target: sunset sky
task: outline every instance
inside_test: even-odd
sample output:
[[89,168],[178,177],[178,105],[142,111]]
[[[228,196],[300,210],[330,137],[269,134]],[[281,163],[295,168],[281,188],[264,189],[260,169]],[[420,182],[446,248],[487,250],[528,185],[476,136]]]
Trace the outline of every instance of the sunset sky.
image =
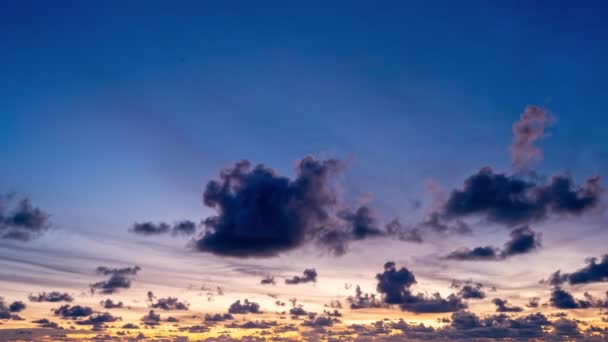
[[222,4],[202,1],[2,1],[0,13],[0,341],[168,340],[173,341],[284,341],[549,340],[604,341],[608,339],[608,219],[605,188],[608,175],[608,82],[607,5],[599,1],[566,2],[446,1],[327,2],[239,1]]

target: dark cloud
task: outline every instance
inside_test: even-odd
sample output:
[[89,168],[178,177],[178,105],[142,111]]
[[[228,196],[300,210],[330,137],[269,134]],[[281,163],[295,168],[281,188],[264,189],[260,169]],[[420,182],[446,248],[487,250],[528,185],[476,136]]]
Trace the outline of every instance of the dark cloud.
[[471,281],[456,281],[456,280],[452,282],[451,287],[459,290],[457,294],[460,297],[464,299],[482,299],[487,296],[483,290],[483,284],[479,283],[475,283]]
[[524,226],[519,228],[515,229],[510,233],[511,239],[507,242],[503,248],[502,252],[502,256],[506,258],[507,257],[519,254],[523,254],[528,253],[540,247],[540,234],[535,233],[529,226]]
[[120,319],[122,318],[114,316],[109,313],[105,312],[106,313],[99,313],[91,316],[84,320],[82,320],[76,321],[76,324],[83,325],[101,325],[101,324],[114,322],[118,320],[122,320]]
[[463,248],[450,253],[444,258],[452,260],[471,261],[494,260],[498,260],[500,257],[500,251],[498,248],[491,246],[485,246],[483,247],[476,247],[472,249],[467,248]]
[[72,302],[74,298],[70,294],[66,293],[62,293],[57,291],[53,291],[51,292],[42,292],[37,295],[30,294],[28,298],[33,302],[59,302],[63,301],[68,302]]
[[141,320],[144,325],[149,326],[155,326],[160,324],[161,320],[160,314],[156,314],[154,310],[150,310],[148,314],[143,316],[140,320]]
[[269,321],[263,320],[261,321],[248,321],[242,324],[232,323],[226,326],[227,328],[240,329],[269,329],[273,327],[277,327],[279,324],[275,321]]
[[170,316],[171,317],[167,317],[166,322],[175,323],[179,322],[179,319],[178,319],[174,317]]
[[302,322],[302,326],[315,327],[326,327],[333,326],[335,322],[336,323],[340,323],[340,320],[334,317],[324,316],[319,316],[317,317],[311,318]]
[[256,314],[261,312],[259,304],[254,302],[250,302],[250,301],[246,299],[242,302],[239,300],[231,304],[228,310],[228,313],[233,314],[246,314],[251,313]]
[[0,238],[4,239],[21,241],[25,242],[33,239],[39,236],[48,230],[50,226],[49,215],[40,209],[32,205],[29,199],[25,197],[18,199],[16,194],[11,194],[0,196]]
[[337,203],[337,196],[330,184],[331,178],[343,169],[342,163],[334,159],[319,161],[311,157],[304,157],[298,164],[296,170],[297,174],[294,180],[277,175],[275,171],[260,164],[252,168],[250,161],[242,161],[235,164],[233,168],[224,170],[220,174],[220,181],[214,180],[208,183],[203,197],[205,205],[216,210],[218,215],[207,218],[204,222],[208,230],[194,243],[199,250],[220,255],[240,257],[268,257],[298,247],[313,237],[320,227],[327,223],[330,217],[330,211]]
[[387,235],[395,237],[400,240],[403,241],[418,243],[422,243],[423,241],[422,233],[420,229],[416,227],[414,228],[407,228],[402,225],[399,220],[395,219],[387,224],[385,228]]
[[385,233],[377,227],[376,220],[372,213],[371,209],[367,206],[361,206],[355,211],[343,210],[338,215],[339,217],[350,225],[352,234],[355,240],[359,240],[367,238],[367,237],[380,236]]
[[31,322],[35,324],[42,328],[58,329],[62,329],[58,324],[47,319],[38,319],[40,320],[35,320]]
[[116,292],[121,289],[126,289],[130,288],[132,279],[141,269],[139,266],[122,268],[109,268],[101,266],[96,269],[96,273],[100,275],[108,275],[111,277],[107,280],[98,282],[90,285],[91,291],[99,290],[103,294],[111,294]]
[[139,326],[136,325],[132,323],[129,323],[125,324],[120,328],[125,329],[139,329]]
[[317,277],[317,273],[315,269],[311,268],[312,269],[305,269],[302,276],[294,276],[291,278],[285,279],[285,283],[291,285],[299,284],[301,283],[316,282]]
[[523,308],[515,306],[510,305],[507,300],[496,298],[492,300],[492,302],[496,307],[496,312],[519,312],[523,311]]
[[505,244],[502,249],[492,246],[475,247],[474,249],[464,248],[457,250],[445,256],[445,259],[468,261],[478,261],[501,260],[508,258],[515,255],[529,253],[535,250],[541,246],[541,235],[535,232],[528,226],[525,226],[512,230],[510,234],[510,239]]
[[191,221],[185,220],[175,223],[172,229],[172,234],[175,235],[183,235],[188,236],[192,235],[196,232],[197,228],[197,224]]
[[124,306],[122,301],[118,302],[115,302],[111,299],[107,299],[100,302],[100,304],[106,309],[123,308],[123,306]]
[[90,307],[78,305],[71,306],[66,304],[52,310],[55,315],[60,316],[66,318],[70,318],[83,317],[90,316],[95,311]]
[[172,235],[177,236],[191,235],[195,233],[197,228],[197,224],[191,221],[187,220],[183,220],[172,225],[164,222],[153,223],[155,222],[150,222],[134,223],[129,230],[129,232],[139,235],[147,236],[162,235],[171,232]]
[[572,285],[583,284],[597,282],[604,282],[608,281],[608,254],[602,256],[599,263],[597,258],[592,258],[588,259],[587,266],[571,273],[566,273],[562,274],[559,270],[552,274],[548,281],[552,285],[560,285],[566,282]]
[[175,297],[168,297],[166,298],[158,298],[156,303],[150,303],[150,308],[161,309],[166,311],[171,310],[189,310],[189,304],[186,302],[181,302]]
[[19,312],[25,309],[25,305],[21,302],[14,302],[8,306],[5,304],[4,299],[0,297],[0,320],[24,320],[18,315],[14,312]]
[[579,300],[574,298],[573,295],[559,287],[555,287],[552,291],[550,299],[550,304],[554,307],[562,309],[568,309],[587,308],[592,307],[592,303],[587,300]]
[[456,219],[472,215],[479,215],[491,222],[503,223],[511,226],[528,222],[544,220],[550,215],[579,215],[597,206],[600,202],[603,191],[598,177],[589,178],[583,185],[576,186],[569,175],[558,175],[551,177],[548,183],[541,183],[535,180],[528,180],[516,176],[494,173],[490,167],[485,167],[465,180],[464,187],[453,191],[441,209],[440,214],[447,219]]
[[211,323],[227,321],[234,319],[234,318],[231,314],[225,313],[223,314],[216,314],[210,315],[212,314],[206,314],[204,319],[206,323]]
[[540,297],[531,297],[526,305],[527,307],[532,308],[538,308],[540,303]]
[[513,124],[512,128],[513,136],[513,141],[510,148],[513,167],[518,170],[527,168],[530,164],[539,160],[542,158],[542,152],[534,143],[542,137],[546,128],[555,121],[554,117],[548,113],[547,109],[531,105],[527,105],[519,120]]
[[354,310],[354,309],[377,308],[385,307],[386,305],[373,294],[363,293],[359,285],[357,285],[355,289],[355,296],[350,296],[345,300],[350,304],[350,308]]
[[456,219],[451,222],[442,217],[442,215],[438,212],[432,212],[420,223],[418,224],[418,228],[429,229],[434,232],[440,234],[457,234],[466,235],[472,233],[472,229],[463,221],[459,219]]
[[460,297],[452,294],[446,298],[442,298],[438,292],[428,297],[422,293],[416,294],[412,293],[410,287],[416,283],[415,275],[404,267],[397,270],[394,262],[387,262],[384,266],[384,272],[376,275],[376,279],[378,280],[377,291],[382,294],[382,298],[384,303],[392,305],[398,305],[404,311],[409,311],[417,313],[429,313],[452,312],[461,310],[467,307]]
[[159,223],[147,222],[139,223],[135,222],[129,230],[130,232],[135,234],[148,236],[153,235],[157,235],[164,234],[169,232],[170,228],[169,224],[163,222]]
[[275,281],[274,277],[270,276],[265,276],[260,282],[260,284],[265,285],[275,285]]
[[561,336],[568,336],[575,337],[581,335],[578,327],[578,323],[576,321],[563,318],[556,320],[553,324],[554,334]]
[[8,308],[10,312],[17,313],[23,311],[26,307],[25,303],[24,303],[21,301],[15,301],[10,304]]

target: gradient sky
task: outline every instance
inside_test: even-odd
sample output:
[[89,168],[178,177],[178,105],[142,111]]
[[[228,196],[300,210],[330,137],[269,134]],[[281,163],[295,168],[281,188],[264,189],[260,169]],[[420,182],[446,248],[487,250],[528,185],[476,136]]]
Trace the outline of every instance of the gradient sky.
[[[543,153],[531,170],[545,179],[554,174],[568,174],[578,185],[593,175],[608,177],[608,119],[605,102],[608,86],[607,6],[599,1],[535,3],[498,1],[352,2],[230,2],[224,5],[194,1],[177,4],[156,1],[60,2],[10,1],[0,3],[0,193],[16,192],[50,215],[51,228],[41,237],[25,242],[0,239],[0,295],[7,302],[26,301],[25,321],[3,320],[0,331],[9,328],[40,330],[30,321],[47,317],[67,328],[71,325],[48,312],[58,304],[27,302],[28,294],[56,290],[74,295],[74,304],[88,305],[101,312],[98,302],[107,297],[89,293],[89,285],[105,278],[94,273],[98,266],[118,267],[141,266],[130,288],[110,296],[132,307],[111,311],[124,320],[107,331],[111,334],[147,313],[146,292],[151,289],[158,297],[177,297],[190,303],[189,313],[161,312],[163,317],[183,315],[184,327],[200,323],[189,316],[225,312],[233,301],[247,298],[261,304],[264,319],[276,319],[273,295],[286,302],[295,296],[306,310],[320,312],[332,299],[344,302],[342,322],[332,329],[389,318],[440,326],[437,320],[451,314],[417,314],[393,308],[350,310],[345,301],[358,283],[365,292],[376,292],[376,276],[390,260],[416,274],[416,292],[451,294],[451,280],[482,282],[487,293],[485,300],[468,302],[470,311],[481,316],[495,314],[491,298],[502,298],[522,307],[535,295],[547,304],[552,287],[538,282],[559,269],[570,273],[585,266],[587,258],[606,255],[608,217],[600,204],[586,215],[552,218],[531,225],[542,237],[542,246],[533,252],[498,261],[458,262],[441,259],[457,248],[505,244],[510,228],[472,216],[466,219],[474,234],[429,237],[422,244],[382,238],[353,242],[347,254],[337,258],[308,244],[271,258],[235,258],[204,253],[187,246],[191,237],[139,236],[128,231],[135,222],[199,221],[216,213],[203,204],[202,194],[208,181],[217,179],[220,171],[243,159],[265,165],[292,179],[299,160],[309,154],[317,159],[338,158],[347,164],[336,185],[342,205],[352,208],[368,204],[380,226],[397,217],[405,226],[414,227],[433,211],[438,195],[429,188],[440,188],[445,197],[485,165],[497,172],[520,177],[511,164],[512,127],[529,104],[543,108],[556,118],[536,143]],[[319,274],[316,283],[285,285],[282,280],[313,266]],[[568,310],[568,317],[606,326],[598,309]],[[602,281],[584,286],[563,286],[578,298],[588,291],[599,298],[607,289]],[[521,314],[559,312],[555,307],[542,306]],[[167,323],[155,328],[171,336],[181,335]],[[258,284],[266,274],[277,278],[276,287]],[[232,329],[233,338],[243,334],[242,329]],[[216,286],[224,288],[225,295],[216,294]],[[323,331],[309,339],[321,339]]]

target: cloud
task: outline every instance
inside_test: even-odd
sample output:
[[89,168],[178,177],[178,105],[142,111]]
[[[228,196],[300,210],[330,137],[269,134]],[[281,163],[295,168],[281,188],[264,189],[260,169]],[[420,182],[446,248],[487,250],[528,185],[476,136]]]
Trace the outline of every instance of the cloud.
[[90,285],[91,291],[99,290],[103,294],[111,294],[116,292],[120,289],[126,289],[130,288],[132,279],[141,269],[139,266],[122,268],[109,268],[101,266],[96,269],[96,273],[102,275],[108,275],[111,277],[107,280],[98,282]]
[[541,246],[541,235],[535,232],[528,226],[522,226],[522,227],[512,230],[510,234],[510,239],[505,244],[502,249],[492,246],[476,247],[472,249],[466,248],[462,248],[448,254],[444,259],[464,261],[491,261],[502,260],[515,255],[530,253],[537,249]]
[[114,316],[107,312],[103,313],[99,313],[91,316],[84,320],[82,320],[76,321],[76,324],[83,325],[101,325],[101,324],[114,322],[118,320],[122,320],[120,319],[122,318]]
[[356,240],[364,239],[368,237],[379,236],[383,235],[383,231],[376,227],[376,220],[372,213],[371,209],[367,206],[361,206],[356,211],[344,210],[339,212],[338,216],[350,225],[353,238]]
[[523,311],[523,308],[509,305],[507,300],[499,299],[500,298],[496,298],[492,300],[492,302],[496,307],[496,312],[519,312]]
[[408,311],[418,313],[431,313],[452,312],[461,310],[467,307],[460,297],[453,294],[443,299],[438,292],[428,297],[422,293],[412,294],[410,287],[416,283],[415,275],[404,267],[397,270],[394,262],[387,262],[384,266],[384,272],[376,275],[376,279],[378,280],[377,291],[382,294],[383,302],[390,305],[398,305],[404,311]]
[[500,252],[498,248],[491,246],[486,246],[484,247],[476,247],[472,249],[467,248],[463,248],[450,253],[444,259],[467,261],[492,260],[498,260],[499,258]]
[[150,310],[148,314],[143,316],[140,320],[141,320],[144,325],[149,326],[155,326],[160,324],[161,319],[160,314],[156,314],[154,310]]
[[363,293],[359,285],[357,285],[355,289],[355,296],[350,296],[345,300],[350,304],[350,308],[354,310],[358,309],[373,308],[377,308],[386,307],[387,305],[377,298],[375,294]]
[[166,298],[158,298],[156,303],[150,303],[150,308],[161,309],[166,311],[171,310],[188,310],[190,305],[186,302],[181,302],[175,297],[168,297]]
[[62,329],[56,322],[48,321],[50,320],[43,318],[45,319],[41,319],[32,321],[32,323],[36,324],[40,327],[43,328],[58,329]]
[[52,310],[55,315],[60,316],[66,318],[72,318],[90,316],[94,312],[92,308],[87,306],[76,305],[72,306],[66,304]]
[[148,236],[162,235],[170,232],[174,236],[185,236],[192,235],[196,232],[197,226],[194,222],[187,220],[183,220],[172,225],[164,222],[152,223],[154,222],[148,222],[134,223],[129,230],[129,232],[139,235]]
[[576,299],[568,292],[559,287],[554,287],[551,294],[550,300],[551,306],[561,309],[570,309],[587,308],[592,307],[592,303],[587,300],[580,300]]
[[228,308],[228,313],[233,314],[246,314],[251,313],[256,314],[261,312],[259,304],[254,302],[250,302],[249,300],[245,299],[242,303],[238,300],[230,305],[229,310]]
[[25,242],[38,237],[48,230],[50,226],[49,215],[40,209],[32,205],[29,198],[25,197],[18,199],[16,194],[12,193],[0,197],[0,239],[15,240]]
[[225,313],[223,314],[205,314],[205,318],[204,319],[206,323],[213,323],[226,321],[234,319],[234,318],[231,314]]
[[165,234],[170,231],[170,226],[166,223],[161,222],[161,223],[146,222],[140,223],[135,222],[129,230],[132,233],[145,236]]
[[285,284],[292,285],[300,284],[301,283],[316,282],[317,277],[317,273],[315,269],[313,268],[309,268],[311,269],[305,269],[303,272],[303,276],[294,276],[291,278],[285,279]]
[[412,242],[417,243],[422,243],[423,239],[421,231],[418,227],[412,228],[407,228],[402,225],[399,220],[395,219],[387,224],[385,228],[387,236],[393,236],[402,241]]
[[485,167],[465,180],[463,188],[454,190],[440,210],[442,217],[452,220],[472,215],[482,216],[490,222],[502,223],[510,226],[535,221],[541,221],[552,215],[580,215],[598,206],[603,192],[598,176],[590,178],[582,185],[576,185],[569,175],[558,175],[551,177],[547,183],[496,173],[489,167]]
[[50,292],[42,292],[37,295],[30,294],[28,297],[29,300],[33,302],[59,302],[63,301],[68,302],[72,302],[74,298],[70,294],[66,293],[62,293],[57,291]]
[[109,309],[122,308],[124,306],[122,301],[118,302],[115,302],[111,299],[107,299],[100,302],[100,303],[105,309]]
[[584,284],[598,282],[604,282],[608,281],[608,254],[602,256],[599,262],[597,258],[589,258],[587,262],[587,266],[584,267],[571,273],[566,273],[562,274],[559,270],[552,274],[548,281],[552,285],[560,285],[566,282],[572,285]]
[[261,278],[260,284],[265,285],[275,285],[275,281],[274,277],[270,276],[267,276],[262,279]]
[[474,283],[471,281],[459,281],[453,280],[451,287],[459,290],[457,295],[463,299],[482,299],[486,297],[485,293],[482,289],[484,284],[478,283]]
[[512,127],[513,137],[513,141],[510,148],[513,167],[518,170],[526,169],[529,165],[542,159],[542,152],[535,144],[536,141],[543,137],[546,128],[555,122],[555,118],[545,109],[537,106],[527,105],[519,120],[514,123]]
[[25,303],[24,303],[21,301],[15,301],[10,304],[8,308],[10,312],[17,313],[23,311],[26,307]]
[[343,169],[343,164],[335,159],[319,161],[311,157],[304,157],[296,166],[297,176],[293,180],[278,175],[275,171],[260,164],[252,168],[250,162],[245,160],[235,164],[233,168],[223,170],[220,174],[220,180],[213,180],[208,183],[203,196],[205,205],[217,211],[218,215],[207,218],[204,222],[208,230],[194,243],[198,250],[226,256],[241,257],[267,257],[299,247],[314,236],[317,229],[329,220],[331,208],[337,204],[337,194],[330,184],[331,178]]

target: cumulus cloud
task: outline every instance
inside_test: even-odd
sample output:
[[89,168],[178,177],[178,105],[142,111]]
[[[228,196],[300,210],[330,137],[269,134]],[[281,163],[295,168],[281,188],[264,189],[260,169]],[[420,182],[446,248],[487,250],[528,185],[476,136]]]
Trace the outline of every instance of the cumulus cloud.
[[141,320],[144,325],[149,326],[154,326],[159,325],[161,321],[161,317],[160,314],[156,314],[154,310],[150,310],[148,314],[143,316],[140,320]]
[[309,268],[311,269],[305,269],[302,276],[294,276],[291,278],[285,279],[285,283],[289,285],[294,285],[304,283],[312,282],[316,282],[317,277],[317,273],[315,269],[313,268]]
[[296,165],[297,176],[294,180],[278,175],[275,171],[260,164],[252,168],[250,162],[245,160],[237,163],[232,168],[224,170],[220,173],[220,180],[213,180],[208,183],[203,196],[205,204],[219,213],[205,220],[206,232],[195,242],[195,246],[201,251],[227,256],[242,257],[254,256],[259,257],[273,256],[300,246],[314,236],[316,231],[329,220],[331,208],[337,204],[337,195],[331,184],[331,178],[343,169],[343,164],[335,159],[319,161],[311,157],[305,157]]
[[246,299],[242,302],[239,300],[231,304],[228,310],[229,315],[230,314],[246,314],[251,313],[256,314],[261,312],[260,310],[260,306],[259,304],[254,302],[250,302],[250,301]]
[[51,292],[42,292],[36,295],[30,294],[28,298],[33,302],[59,302],[63,301],[68,302],[72,302],[74,298],[70,294],[66,293],[62,293],[57,291],[53,291]]
[[413,294],[410,289],[416,282],[414,274],[404,267],[398,270],[397,269],[394,262],[387,262],[384,266],[384,272],[376,275],[377,283],[377,291],[382,294],[383,302],[390,305],[397,305],[404,311],[408,311],[418,313],[429,313],[452,312],[461,310],[467,307],[460,297],[453,294],[443,299],[439,293],[428,296],[421,293]]
[[160,309],[167,311],[172,310],[188,310],[190,305],[186,302],[181,302],[175,297],[168,297],[166,298],[158,298],[156,302],[149,305],[151,308]]
[[265,285],[275,285],[275,281],[274,277],[270,276],[267,276],[262,279],[261,278],[260,284]]
[[483,299],[487,296],[483,290],[483,284],[479,283],[475,283],[471,281],[461,281],[453,280],[451,287],[457,289],[458,289],[458,296],[464,299]]
[[533,221],[541,221],[552,215],[580,215],[598,206],[603,192],[598,176],[590,178],[582,185],[576,185],[570,175],[558,175],[551,177],[548,182],[524,179],[517,176],[511,176],[494,172],[490,167],[485,167],[465,180],[463,188],[454,190],[441,209],[441,215],[447,219],[456,219],[472,215],[478,215],[491,222],[502,223],[512,226]]
[[510,257],[516,255],[529,253],[538,249],[541,245],[541,235],[535,232],[528,226],[524,226],[510,231],[510,238],[505,244],[502,249],[492,246],[488,246],[476,247],[472,249],[466,248],[462,248],[448,254],[444,259],[464,261],[483,261],[502,260]]
[[600,282],[604,282],[608,281],[608,254],[602,256],[599,261],[599,263],[597,258],[589,258],[586,266],[571,273],[562,273],[559,270],[552,274],[548,280],[551,285],[560,285],[566,282],[572,285]]
[[111,277],[107,280],[98,282],[90,285],[91,291],[93,292],[97,290],[104,294],[111,294],[116,292],[121,289],[126,289],[130,288],[132,279],[141,269],[140,266],[120,268],[110,268],[101,266],[96,269],[96,273],[100,275],[108,275]]
[[561,309],[570,309],[587,308],[592,307],[592,303],[588,300],[575,299],[572,294],[563,289],[559,287],[555,287],[552,291],[550,299],[550,304],[554,307]]
[[111,299],[107,299],[100,302],[100,303],[105,309],[109,309],[122,308],[124,306],[122,301],[118,302],[115,302]]
[[114,316],[111,314],[106,312],[104,313],[100,313],[93,315],[92,315],[86,319],[82,320],[76,321],[76,324],[83,325],[93,325],[97,326],[105,323],[109,323],[114,322],[122,319],[119,317]]
[[25,242],[33,239],[41,235],[50,228],[49,215],[40,209],[32,205],[30,199],[26,197],[18,198],[16,194],[12,193],[0,197],[0,239],[16,240]]
[[523,311],[523,308],[515,306],[510,305],[507,300],[502,299],[498,298],[492,299],[492,303],[496,306],[496,312],[519,312]]
[[355,289],[355,295],[347,297],[346,301],[350,304],[350,308],[354,310],[358,309],[373,308],[377,308],[386,307],[387,305],[385,304],[373,294],[363,293],[363,292],[358,284]]
[[60,316],[66,318],[73,318],[89,316],[94,312],[92,308],[87,306],[76,305],[72,306],[66,304],[52,310],[55,315]]
[[20,316],[15,313],[19,312],[25,309],[25,304],[21,302],[14,302],[7,306],[4,301],[4,299],[0,297],[0,320],[24,320]]

